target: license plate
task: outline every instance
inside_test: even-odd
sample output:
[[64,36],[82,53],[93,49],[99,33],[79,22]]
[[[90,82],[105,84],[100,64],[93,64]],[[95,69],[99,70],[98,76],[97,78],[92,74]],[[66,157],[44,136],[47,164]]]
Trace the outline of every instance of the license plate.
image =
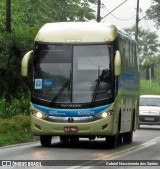
[[65,132],[77,132],[78,131],[78,127],[76,126],[65,126],[64,129]]
[[145,117],[145,120],[148,121],[154,121],[154,118],[152,117]]

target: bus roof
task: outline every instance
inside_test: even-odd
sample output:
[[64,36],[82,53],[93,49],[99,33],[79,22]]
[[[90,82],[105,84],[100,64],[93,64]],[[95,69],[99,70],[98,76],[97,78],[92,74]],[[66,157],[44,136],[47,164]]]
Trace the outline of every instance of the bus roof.
[[114,41],[117,36],[117,27],[114,25],[103,23],[83,22],[60,22],[58,23],[48,23],[43,26],[39,31],[35,39],[35,41],[46,42],[68,43],[74,43],[97,42],[101,42]]

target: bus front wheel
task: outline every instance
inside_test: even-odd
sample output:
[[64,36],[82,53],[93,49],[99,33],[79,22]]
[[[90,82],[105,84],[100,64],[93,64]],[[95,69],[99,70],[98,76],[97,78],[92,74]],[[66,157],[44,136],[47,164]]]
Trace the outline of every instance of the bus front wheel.
[[131,132],[124,133],[123,136],[123,142],[128,144],[132,143],[133,135],[133,131],[129,131]]
[[112,136],[107,136],[106,139],[106,144],[107,148],[115,148],[117,145],[117,139],[116,135]]
[[47,147],[49,147],[51,144],[52,136],[48,136],[42,135],[44,136],[40,136],[40,141],[42,146]]

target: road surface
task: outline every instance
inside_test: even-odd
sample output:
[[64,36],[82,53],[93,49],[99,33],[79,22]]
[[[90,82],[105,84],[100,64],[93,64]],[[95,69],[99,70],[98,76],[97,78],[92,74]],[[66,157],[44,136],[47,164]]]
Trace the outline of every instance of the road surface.
[[[154,168],[158,168],[160,167],[153,163],[149,167],[151,161],[148,160],[159,160],[160,164],[160,126],[141,126],[141,128],[137,130],[134,134],[133,139],[133,144],[124,144],[120,145],[114,149],[109,149],[105,148],[105,139],[97,139],[93,141],[90,141],[86,139],[80,139],[79,143],[75,145],[66,145],[61,143],[57,137],[53,138],[51,147],[41,147],[40,143],[38,142],[23,144],[16,145],[5,147],[0,148],[0,156],[1,164],[6,165],[12,165],[12,167],[3,166],[2,168],[8,169],[9,168],[22,168],[24,164],[24,166],[29,164],[31,166],[28,168],[38,168],[31,165],[45,165],[39,168],[64,168],[72,169],[77,168],[82,168],[82,165],[85,169],[92,168],[109,168],[114,169],[119,168],[117,169],[126,168],[124,169],[131,168],[137,168],[135,169],[142,168],[140,169],[146,168],[145,163],[149,169]],[[147,160],[141,162],[144,162],[144,166],[123,166],[123,162],[129,162],[127,161],[135,162],[141,160]],[[28,161],[25,164],[25,160],[35,160],[35,163]],[[112,161],[118,163],[112,163],[108,160],[114,160]],[[92,160],[99,160],[96,163]],[[50,164],[53,166],[46,166]],[[49,161],[43,161],[45,160],[51,160]],[[84,160],[90,160],[88,161],[82,161]],[[115,161],[119,159],[121,161]],[[66,167],[61,167],[64,165]],[[94,165],[101,165],[97,166]],[[132,160],[137,160],[133,161]]]

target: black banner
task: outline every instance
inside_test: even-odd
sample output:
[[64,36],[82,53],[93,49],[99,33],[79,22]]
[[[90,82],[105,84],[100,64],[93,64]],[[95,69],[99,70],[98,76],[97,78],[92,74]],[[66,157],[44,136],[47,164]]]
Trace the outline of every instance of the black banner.
[[14,167],[12,166],[21,167],[25,167],[36,166],[34,167],[41,166],[160,166],[160,160],[0,160],[0,167]]

